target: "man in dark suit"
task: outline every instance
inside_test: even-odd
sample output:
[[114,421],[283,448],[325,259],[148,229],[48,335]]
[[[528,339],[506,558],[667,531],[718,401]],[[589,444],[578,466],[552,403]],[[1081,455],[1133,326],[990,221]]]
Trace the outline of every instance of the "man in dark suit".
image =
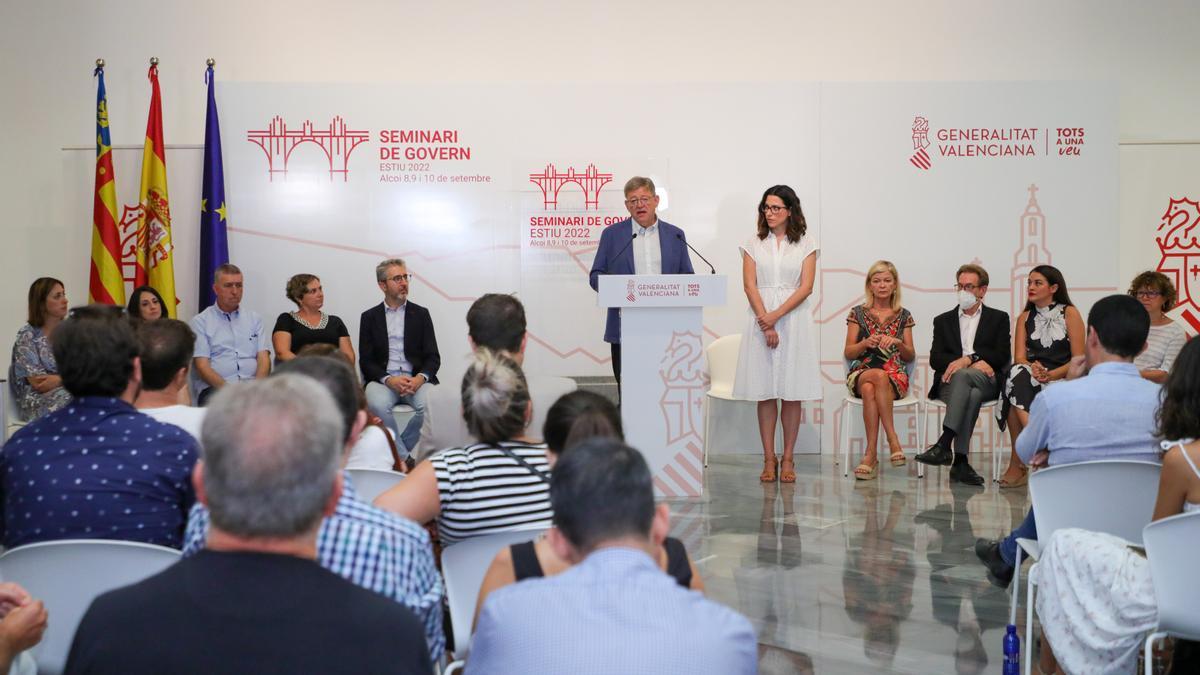
[[[436,385],[440,359],[433,325],[428,309],[408,301],[409,279],[405,261],[399,259],[387,259],[376,266],[377,281],[385,301],[361,313],[359,334],[359,362],[364,381],[366,396],[371,413],[380,418],[397,439],[399,452],[407,457],[419,440],[427,402],[427,392],[422,388],[428,383]],[[397,428],[391,409],[401,403],[411,406],[416,413],[403,430]]]
[[[624,186],[625,204],[631,218],[613,224],[603,231],[590,273],[590,286],[598,291],[599,277],[606,274],[694,274],[683,232],[680,228],[658,219],[656,212],[659,201],[654,184],[648,177],[634,176]],[[619,386],[621,373],[620,309],[609,308],[604,339],[611,345],[613,371]]]
[[941,400],[947,404],[942,433],[937,442],[914,457],[917,461],[932,465],[951,465],[950,480],[981,487],[984,481],[968,463],[967,454],[976,419],[983,402],[996,399],[999,393],[998,375],[1010,361],[1010,320],[1007,313],[984,306],[983,301],[989,282],[988,274],[980,265],[967,264],[960,267],[957,274],[958,307],[935,317],[930,363],[935,372],[928,398]]

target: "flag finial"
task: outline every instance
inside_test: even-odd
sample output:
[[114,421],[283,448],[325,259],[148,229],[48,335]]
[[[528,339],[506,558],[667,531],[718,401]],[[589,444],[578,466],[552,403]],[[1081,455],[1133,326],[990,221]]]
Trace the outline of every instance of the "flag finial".
[[97,58],[95,62],[97,68],[104,68],[105,66],[105,60],[102,58]]
[[211,58],[207,58],[206,65],[211,68],[215,66],[215,59]]
[[151,66],[157,66],[160,60],[156,57],[151,57],[149,62]]

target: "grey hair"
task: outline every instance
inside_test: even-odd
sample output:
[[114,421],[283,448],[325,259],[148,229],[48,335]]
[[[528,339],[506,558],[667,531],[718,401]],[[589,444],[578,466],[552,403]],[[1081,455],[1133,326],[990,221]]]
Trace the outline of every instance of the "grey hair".
[[302,375],[285,374],[267,379],[236,383],[223,387],[212,399],[202,426],[202,450],[204,486],[213,525],[231,534],[253,538],[285,538],[300,535],[318,525],[334,485],[344,438],[343,422],[330,392],[313,379]]
[[400,258],[389,258],[379,263],[376,267],[376,272],[377,282],[384,282],[386,279],[386,273],[388,268],[395,266],[407,267],[406,262]]
[[530,400],[526,379],[519,365],[507,355],[484,348],[476,350],[473,362],[464,375],[461,389],[463,418],[471,435],[483,442],[492,443],[513,439],[526,428],[525,413]]
[[243,274],[239,267],[230,263],[225,263],[220,265],[214,270],[213,283],[215,284],[219,283],[221,275],[241,275]]

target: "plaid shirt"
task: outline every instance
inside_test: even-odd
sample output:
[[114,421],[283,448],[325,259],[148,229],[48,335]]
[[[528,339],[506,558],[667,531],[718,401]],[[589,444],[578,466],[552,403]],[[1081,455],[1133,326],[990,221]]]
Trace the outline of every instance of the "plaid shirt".
[[[414,522],[376,508],[358,499],[349,475],[344,472],[344,490],[333,515],[323,521],[317,539],[318,561],[323,567],[362,587],[379,593],[408,607],[423,623],[432,661],[437,662],[445,651],[445,641],[442,625],[443,585],[435,563],[428,533]],[[184,539],[183,557],[189,556],[205,548],[209,522],[209,511],[198,502],[191,510]]]

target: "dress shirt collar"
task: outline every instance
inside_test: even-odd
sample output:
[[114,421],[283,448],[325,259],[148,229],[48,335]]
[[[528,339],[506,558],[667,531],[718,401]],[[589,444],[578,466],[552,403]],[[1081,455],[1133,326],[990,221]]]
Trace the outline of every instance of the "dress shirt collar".
[[1096,365],[1089,368],[1089,375],[1098,373],[1101,374],[1140,377],[1140,371],[1133,363],[1121,361],[1108,361]]
[[388,305],[386,301],[382,303],[386,314],[387,313],[393,313],[400,312],[406,309],[407,301],[404,302],[394,308]]
[[643,227],[631,218],[632,228],[632,232],[637,234],[640,236],[648,236],[652,234],[657,234],[659,221],[656,216],[655,220],[649,227]]
[[120,411],[137,412],[136,408],[127,402],[117,397],[93,396],[81,396],[73,399],[69,405],[64,410],[74,407]]
[[982,315],[984,304],[981,302],[979,306],[976,310],[974,314],[968,315],[960,306],[957,310],[958,316],[960,319],[967,318],[973,320],[978,318]]
[[654,559],[643,550],[636,548],[619,546],[601,548],[594,551],[580,564],[580,568],[589,569],[610,576],[618,576],[629,571],[637,571],[643,569],[651,569],[657,572],[660,571]]

